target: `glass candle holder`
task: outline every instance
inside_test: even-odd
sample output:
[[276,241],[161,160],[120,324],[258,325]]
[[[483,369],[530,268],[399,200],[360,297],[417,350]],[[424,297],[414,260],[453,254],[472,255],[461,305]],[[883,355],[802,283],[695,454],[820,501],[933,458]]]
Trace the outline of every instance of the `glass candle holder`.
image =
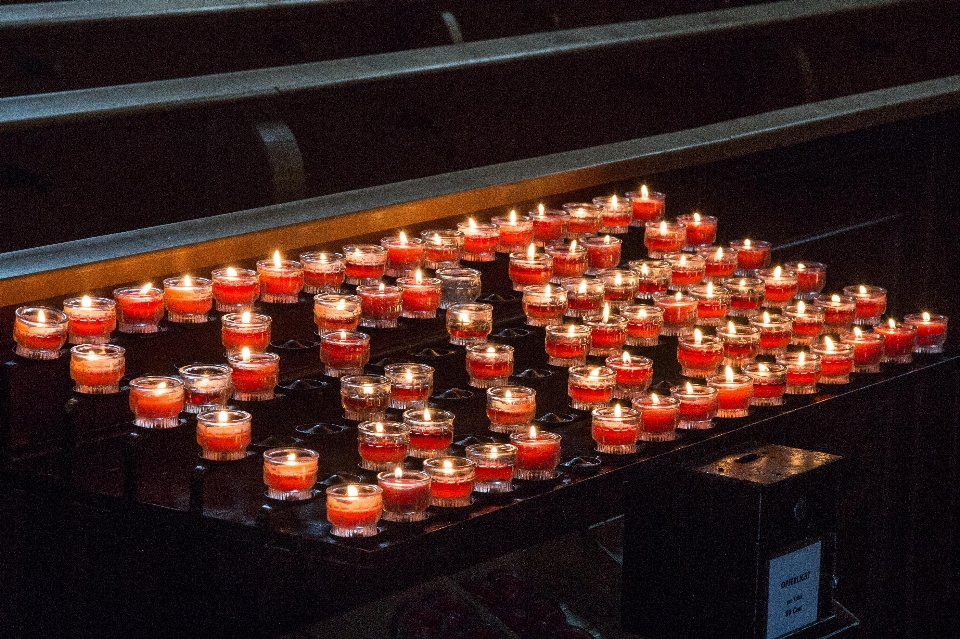
[[26,306],[16,309],[13,331],[13,337],[15,341],[15,353],[24,358],[36,360],[52,360],[60,357],[60,350],[67,341],[69,317],[64,313],[55,309],[46,307],[32,307]]
[[468,304],[474,302],[481,294],[481,274],[478,270],[463,268],[442,268],[436,273],[441,282],[441,293],[440,308],[447,309],[456,304]]
[[413,277],[399,277],[396,282],[401,291],[401,316],[416,319],[427,319],[436,317],[436,313],[441,301],[442,289],[442,281],[438,278],[423,278],[418,269]]
[[532,326],[540,326],[561,325],[568,307],[567,292],[562,286],[548,284],[524,286],[521,304],[526,317],[526,324]]
[[337,377],[362,373],[363,369],[370,357],[370,336],[359,331],[339,330],[325,333],[321,336],[320,349],[320,358],[325,367],[324,374],[331,377]]
[[140,428],[157,429],[173,428],[179,425],[179,414],[184,410],[184,395],[183,384],[179,378],[162,376],[144,376],[131,380],[130,387],[129,405],[134,415],[134,424]]
[[579,240],[589,235],[595,235],[599,232],[602,225],[602,208],[592,203],[577,202],[563,204],[561,208],[569,215],[567,238]]
[[549,283],[552,277],[553,267],[553,258],[548,254],[534,252],[535,246],[531,243],[528,251],[511,253],[509,257],[508,274],[514,291],[521,291],[528,285],[541,285]]
[[699,246],[696,250],[697,255],[704,259],[704,281],[721,284],[724,279],[734,276],[737,269],[737,252],[733,249],[720,246]]
[[386,377],[374,375],[349,375],[341,378],[340,396],[345,418],[351,420],[376,422],[384,420],[390,401],[391,387],[390,382]]
[[682,386],[675,386],[671,388],[671,396],[679,401],[677,429],[703,430],[713,428],[713,418],[717,416],[719,408],[717,389],[709,386],[692,384],[688,382]]
[[548,243],[564,239],[568,230],[569,216],[566,212],[556,209],[546,209],[541,205],[537,211],[530,211],[526,217],[532,221],[534,243],[538,246],[544,246]]
[[784,268],[795,272],[797,276],[798,291],[795,297],[799,300],[812,300],[814,296],[822,292],[826,282],[826,265],[818,262],[802,262],[794,261],[784,263]]
[[779,266],[770,269],[761,269],[756,276],[764,282],[764,306],[771,308],[782,308],[790,304],[798,292],[797,277],[793,271],[789,271]]
[[134,334],[142,334],[155,333],[159,331],[159,322],[164,313],[163,290],[147,285],[142,288],[126,287],[115,289],[113,293],[116,304],[118,328],[119,332]]
[[382,491],[383,507],[382,518],[387,521],[402,522],[411,522],[422,521],[427,518],[427,509],[430,505],[431,489],[430,475],[420,471],[406,470],[399,467],[393,471],[383,471],[377,475],[378,484]]
[[640,436],[641,441],[653,442],[672,441],[676,438],[676,429],[679,422],[679,401],[675,398],[668,396],[658,396],[655,392],[651,394],[631,400],[633,408],[641,411],[641,422],[642,428]]
[[517,448],[517,457],[514,475],[517,479],[530,480],[547,480],[555,478],[557,474],[556,468],[559,463],[561,446],[561,436],[547,431],[539,432],[532,426],[530,431],[511,433],[510,438],[510,443]]
[[624,269],[607,269],[597,273],[597,279],[603,282],[605,302],[609,304],[611,310],[616,311],[625,306],[633,303],[638,290],[639,282],[637,275],[632,271]]
[[591,279],[580,277],[566,278],[561,281],[561,285],[566,292],[567,298],[567,309],[565,313],[566,317],[581,317],[585,315],[596,314],[602,310],[604,301],[604,286],[601,280]]
[[209,313],[213,306],[212,281],[205,278],[192,278],[188,275],[181,277],[171,277],[163,280],[164,296],[168,321],[176,323],[205,323],[210,320]]
[[731,295],[728,290],[719,286],[715,286],[711,281],[705,284],[696,285],[690,288],[690,295],[697,300],[697,324],[705,326],[718,326],[722,325],[731,307]]
[[824,337],[822,341],[810,345],[810,351],[821,357],[821,375],[819,380],[820,384],[847,384],[850,380],[850,374],[853,370],[854,362],[854,348],[852,344],[838,343],[834,342],[830,337]]
[[337,537],[369,537],[377,535],[377,524],[384,508],[383,490],[379,485],[365,484],[344,484],[327,487],[326,492],[326,503],[327,519],[331,525],[330,534]]
[[703,336],[697,328],[692,335],[681,335],[678,339],[677,358],[681,368],[681,376],[705,378],[715,375],[722,363],[724,352],[724,343],[720,337]]
[[686,292],[703,281],[705,273],[705,260],[698,255],[692,255],[685,253],[672,252],[663,254],[663,259],[671,266],[671,278],[669,290]]
[[659,337],[663,324],[663,310],[657,306],[637,305],[629,305],[620,308],[620,316],[627,318],[627,335],[625,344],[639,346],[655,346],[659,344]]
[[749,319],[749,325],[758,329],[760,334],[758,355],[774,356],[786,352],[792,338],[792,321],[786,317],[765,311],[760,315],[754,316]]
[[545,349],[548,356],[548,365],[567,367],[585,364],[590,346],[591,329],[587,326],[571,324],[567,325],[555,325],[546,327],[545,342]]
[[549,242],[545,245],[545,253],[553,257],[553,266],[551,282],[560,283],[567,278],[579,278],[585,274],[588,266],[587,251],[580,242],[574,240],[569,243],[560,240]]
[[795,305],[790,305],[783,308],[783,316],[791,321],[791,335],[790,344],[799,345],[808,345],[812,343],[824,332],[825,326],[823,309],[815,306],[808,306],[801,300]]
[[424,459],[446,456],[448,448],[453,443],[454,431],[454,421],[455,415],[451,412],[438,409],[423,408],[407,410],[403,413],[403,423],[409,428],[409,443],[408,456]]
[[731,299],[730,308],[728,315],[736,317],[751,317],[758,314],[764,302],[765,286],[763,281],[758,278],[748,277],[736,277],[722,279],[722,287],[730,291]]
[[737,252],[738,264],[738,268],[735,275],[742,277],[749,277],[754,276],[759,271],[766,268],[770,265],[771,255],[771,244],[766,241],[753,241],[749,239],[730,241],[729,246]]
[[514,348],[508,345],[483,343],[467,345],[465,363],[470,385],[477,388],[488,388],[507,384],[508,378],[513,373],[514,353]]
[[384,366],[384,375],[391,383],[390,398],[390,407],[400,409],[422,409],[426,407],[433,388],[434,368],[428,365],[415,363],[397,363]]
[[407,238],[405,234],[402,232],[396,236],[390,236],[381,239],[380,243],[387,251],[387,259],[384,272],[389,277],[405,277],[412,276],[418,269],[422,268],[425,258],[425,245],[423,240],[419,238]]
[[256,271],[249,269],[228,267],[214,270],[212,274],[212,292],[215,302],[216,311],[227,312],[235,312],[252,311],[260,293],[260,276]]
[[776,357],[776,363],[783,365],[786,370],[786,394],[815,394],[817,389],[817,383],[820,377],[821,365],[820,357],[815,354],[801,351],[785,353]]
[[354,330],[359,326],[362,314],[361,301],[358,296],[336,293],[322,293],[314,296],[314,320],[320,335],[328,331],[341,330]]
[[864,332],[856,326],[853,331],[841,337],[841,343],[848,344],[854,348],[854,365],[853,372],[860,373],[879,373],[881,360],[883,355],[883,348],[884,336],[878,333]]
[[474,491],[480,493],[504,493],[513,491],[512,482],[517,455],[517,447],[511,444],[494,444],[473,444],[466,447],[465,451],[467,458],[475,463],[475,476]]
[[519,252],[525,252],[527,248],[533,241],[533,222],[525,217],[518,217],[515,211],[511,211],[510,216],[496,216],[491,218],[491,223],[497,227],[499,232],[498,252],[509,254]]
[[648,257],[654,259],[659,259],[668,253],[680,252],[686,243],[686,229],[684,225],[679,223],[671,223],[664,220],[647,222],[645,225],[644,244],[647,249]]
[[606,356],[617,355],[621,353],[626,342],[628,319],[622,316],[605,313],[598,315],[590,315],[583,318],[583,324],[591,329],[591,342],[589,356]]
[[478,224],[471,219],[467,222],[457,223],[457,229],[464,234],[464,251],[461,259],[465,261],[484,262],[494,261],[496,257],[496,250],[499,244],[499,228],[493,224]]
[[633,212],[630,200],[626,198],[619,198],[615,195],[594,197],[592,202],[601,207],[601,226],[598,233],[607,234],[624,234],[628,232],[630,224],[633,219]]
[[430,269],[442,269],[459,267],[464,248],[464,234],[460,231],[453,229],[431,229],[421,231],[420,236],[424,243],[425,252],[423,266]]
[[854,323],[856,315],[856,298],[834,294],[821,294],[814,297],[813,301],[815,306],[823,310],[824,318],[824,332],[842,335],[850,331]]
[[483,303],[454,304],[447,309],[445,321],[451,344],[462,345],[484,343],[492,330],[493,312],[492,305]]
[[342,250],[344,258],[345,279],[344,283],[354,285],[377,285],[385,274],[387,259],[387,250],[382,246],[367,244],[352,244],[343,246]]
[[726,418],[744,417],[748,415],[753,395],[753,380],[749,375],[733,373],[731,368],[727,366],[725,374],[715,375],[707,379],[707,385],[717,390],[718,409],[717,417]]
[[232,392],[231,381],[231,371],[228,366],[220,365],[208,365],[199,364],[184,366],[179,369],[179,376],[183,383],[184,389],[185,413],[197,414],[209,410],[226,408]]
[[647,357],[637,356],[631,356],[628,352],[624,352],[620,355],[606,357],[605,366],[615,371],[616,375],[616,384],[612,396],[621,399],[627,399],[643,395],[651,385],[653,374],[653,361]]
[[240,352],[246,347],[252,352],[265,352],[270,345],[272,333],[272,317],[265,315],[247,312],[241,313],[229,313],[222,316],[221,321],[221,339],[227,354],[235,354]]
[[783,396],[786,391],[786,367],[780,364],[770,363],[754,362],[743,365],[741,371],[753,379],[753,396],[751,400],[751,406],[778,406],[783,404]]
[[595,408],[592,412],[591,435],[596,444],[596,451],[601,453],[614,454],[631,454],[637,451],[636,443],[639,438],[641,429],[640,412],[632,408],[622,407],[618,404],[612,407],[603,407]]
[[304,285],[304,269],[302,264],[295,260],[280,259],[279,253],[275,253],[272,260],[261,260],[256,263],[256,269],[260,276],[260,300],[267,303],[288,304],[298,303],[300,293]]
[[647,187],[643,186],[639,191],[631,191],[626,193],[626,197],[630,200],[633,213],[633,217],[630,226],[643,228],[647,222],[660,220],[664,216],[665,210],[665,195],[662,193],[648,191]]
[[405,424],[389,421],[366,421],[358,424],[358,451],[361,458],[360,466],[365,469],[378,471],[393,470],[402,463],[409,450],[409,429]]
[[486,394],[486,413],[490,423],[489,427],[492,432],[507,433],[526,431],[535,417],[536,409],[536,390],[523,386],[510,385],[493,388],[488,388]]
[[74,389],[77,393],[88,394],[109,394],[118,393],[120,389],[120,382],[125,372],[125,349],[119,346],[108,344],[81,344],[71,348],[70,375],[75,384]]
[[458,457],[444,457],[425,460],[422,468],[431,478],[431,505],[439,507],[464,507],[471,505],[471,494],[473,490],[475,479],[475,463],[470,459]]
[[925,312],[914,314],[909,314],[904,317],[904,324],[916,326],[916,342],[915,353],[942,353],[947,333],[948,320],[947,316]]
[[601,271],[616,268],[620,263],[622,247],[622,241],[610,235],[585,237],[580,241],[586,250],[588,266],[586,274],[594,275]]
[[395,328],[402,312],[401,289],[396,286],[391,286],[381,283],[377,285],[357,285],[356,292],[361,302],[361,326],[379,328]]
[[847,286],[842,289],[845,296],[854,298],[856,303],[854,324],[871,326],[880,323],[882,315],[886,312],[887,292],[883,287],[860,285],[858,286]]
[[916,336],[917,330],[915,325],[897,323],[892,318],[885,323],[881,322],[872,328],[874,332],[884,336],[884,352],[881,362],[902,364],[912,362],[912,355],[916,345]]
[[574,366],[569,369],[568,378],[568,394],[571,399],[571,408],[588,411],[606,404],[611,400],[616,386],[616,372],[606,367],[586,366]]
[[274,353],[250,353],[247,349],[238,354],[231,354],[227,356],[229,366],[231,370],[231,384],[233,388],[233,398],[239,401],[265,401],[273,399],[279,376],[279,365],[280,357]]
[[316,484],[319,454],[315,451],[303,448],[286,447],[270,449],[263,453],[263,479],[267,489],[266,493],[268,498],[286,501],[299,501],[313,498],[313,486]]
[[629,268],[637,275],[638,281],[637,298],[645,300],[652,299],[654,294],[667,292],[670,286],[672,270],[670,264],[663,260],[633,260],[628,262]]
[[711,245],[716,241],[718,221],[716,217],[707,215],[703,215],[696,213],[677,216],[677,222],[685,225],[686,229],[686,244],[683,250],[694,252],[698,247]]
[[661,335],[674,336],[692,334],[697,320],[697,309],[698,303],[696,299],[683,293],[656,293],[653,298],[656,306],[661,309],[663,316],[663,325],[661,329]]
[[299,258],[304,268],[304,292],[315,295],[325,293],[335,294],[340,292],[340,288],[345,279],[345,269],[344,256],[340,253],[324,251],[301,253]]
[[68,330],[68,342],[72,344],[107,344],[110,340],[110,335],[117,325],[115,300],[97,297],[84,296],[80,298],[70,298],[63,301],[63,311],[69,319]]
[[729,321],[726,325],[718,326],[715,333],[721,340],[723,344],[723,364],[728,366],[741,367],[745,364],[755,360],[760,348],[761,333],[760,329],[754,326],[742,326]]
[[244,411],[219,409],[202,412],[197,415],[197,441],[201,448],[201,458],[216,461],[231,461],[246,458],[247,448],[251,441],[251,427],[252,417],[250,413]]

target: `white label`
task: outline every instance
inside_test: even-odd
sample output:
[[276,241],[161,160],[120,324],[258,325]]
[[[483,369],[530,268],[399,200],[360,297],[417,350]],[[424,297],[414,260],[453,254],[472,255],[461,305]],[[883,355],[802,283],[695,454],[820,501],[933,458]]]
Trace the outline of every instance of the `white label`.
[[816,621],[818,614],[818,600],[820,576],[821,550],[822,542],[815,543],[774,559],[770,560],[769,577],[766,639],[775,639]]

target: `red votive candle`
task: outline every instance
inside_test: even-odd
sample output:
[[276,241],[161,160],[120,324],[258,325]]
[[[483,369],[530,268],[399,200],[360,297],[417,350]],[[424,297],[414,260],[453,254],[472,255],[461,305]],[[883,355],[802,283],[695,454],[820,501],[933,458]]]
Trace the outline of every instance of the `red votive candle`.
[[695,377],[706,378],[715,374],[721,365],[723,358],[723,341],[718,337],[702,335],[700,329],[695,329],[692,335],[681,335],[678,339],[677,358],[681,368],[681,374],[688,377]]
[[217,461],[232,461],[246,458],[247,448],[251,441],[251,414],[245,411],[220,409],[203,412],[197,415],[197,441],[201,448],[201,458]]
[[619,198],[615,195],[594,197],[592,202],[601,207],[601,227],[598,233],[611,234],[624,234],[629,231],[629,227],[633,219],[633,211],[631,201],[627,198]]
[[776,362],[786,367],[786,394],[815,394],[820,376],[821,366],[821,360],[819,355],[801,351],[799,352],[787,352],[776,357]]
[[425,472],[406,470],[398,466],[394,471],[385,471],[378,474],[378,484],[382,490],[383,508],[382,518],[389,521],[400,522],[412,522],[425,520],[427,516],[427,509],[430,504],[431,491],[430,478]]
[[854,323],[856,315],[856,302],[855,298],[835,294],[831,295],[821,294],[814,297],[814,305],[823,310],[824,318],[824,328],[825,332],[842,335],[850,331]]
[[745,364],[754,361],[759,351],[761,336],[761,330],[754,326],[744,326],[735,324],[731,321],[726,324],[716,328],[716,334],[723,342],[723,364],[727,366],[741,367]]
[[63,301],[63,311],[69,319],[68,332],[68,341],[72,344],[104,344],[109,342],[111,332],[117,328],[115,300],[84,295],[82,298],[71,298]]
[[719,286],[714,286],[712,281],[705,284],[700,284],[690,288],[690,295],[697,300],[697,323],[706,326],[718,326],[723,324],[731,305],[731,295],[728,290]]
[[215,302],[216,311],[227,312],[233,312],[252,311],[260,293],[260,278],[257,272],[250,269],[228,267],[212,271],[212,292]]
[[628,319],[618,315],[610,315],[609,306],[605,306],[603,313],[598,315],[589,315],[583,318],[583,324],[591,328],[591,343],[589,355],[596,356],[607,356],[619,354],[623,349],[626,340]]
[[530,211],[526,216],[533,223],[533,233],[534,241],[537,246],[546,246],[549,242],[561,241],[565,238],[568,228],[569,216],[566,212],[556,209],[545,209],[541,203],[536,211]]
[[836,343],[829,336],[825,336],[821,342],[814,343],[810,347],[811,352],[820,356],[821,360],[821,369],[820,384],[849,384],[849,378],[854,366],[854,349],[853,345],[842,343]]
[[60,349],[66,342],[68,335],[68,315],[55,309],[44,307],[20,307],[15,312],[13,335],[16,344],[15,353],[21,357],[37,360],[52,360],[60,357]]
[[447,308],[445,321],[451,344],[458,345],[474,344],[486,342],[488,336],[492,330],[492,321],[493,309],[492,305],[483,303],[469,303],[465,304],[454,304]]
[[383,512],[383,491],[380,486],[368,484],[345,484],[327,487],[326,492],[326,503],[327,519],[331,525],[330,534],[337,537],[369,537],[377,535],[377,524]]
[[403,277],[397,279],[397,285],[401,290],[401,297],[402,317],[418,319],[427,319],[436,317],[436,312],[440,304],[442,291],[442,281],[437,278],[424,278],[418,268],[413,278]]
[[904,317],[904,324],[916,326],[916,342],[915,353],[942,353],[947,334],[948,316],[933,314],[926,312],[915,314],[909,314]]
[[661,260],[633,260],[628,262],[629,267],[638,277],[638,287],[636,297],[640,299],[652,299],[654,294],[666,292],[671,282],[672,270],[668,262]]
[[358,449],[361,460],[360,466],[365,469],[378,471],[391,470],[402,464],[404,458],[408,455],[409,443],[409,429],[405,424],[389,421],[366,421],[358,425]]
[[222,343],[226,350],[227,354],[237,354],[245,347],[252,352],[265,352],[270,345],[272,332],[272,318],[266,315],[251,313],[246,311],[242,313],[228,313],[221,318],[221,333]]
[[803,300],[812,300],[814,296],[820,293],[824,288],[826,281],[826,265],[818,262],[794,262],[785,262],[784,268],[795,272],[797,276],[798,292],[795,298]]
[[108,344],[81,344],[71,348],[70,376],[75,383],[74,390],[79,393],[88,394],[107,394],[118,393],[120,389],[120,381],[125,371],[125,349],[119,346]]
[[422,409],[426,407],[433,388],[434,368],[428,365],[413,363],[397,363],[384,366],[384,376],[391,382],[390,399],[390,407],[401,409]]
[[643,228],[646,222],[659,220],[664,216],[665,208],[665,194],[656,192],[650,192],[645,185],[642,185],[639,191],[631,191],[626,193],[626,196],[630,201],[633,212],[633,217],[630,226]]
[[561,436],[547,431],[539,432],[532,426],[529,431],[510,434],[510,441],[517,449],[517,458],[515,470],[515,478],[527,480],[546,480],[555,478],[557,474],[556,467],[559,463],[561,446]]
[[885,323],[880,323],[873,327],[874,332],[884,336],[884,352],[881,363],[896,363],[900,364],[912,362],[912,354],[916,345],[916,336],[917,330],[915,325],[907,324],[898,324],[891,318]]
[[361,421],[379,422],[385,419],[386,410],[390,404],[391,386],[389,381],[386,377],[374,375],[349,375],[341,378],[340,396],[346,419]]
[[361,302],[361,326],[380,328],[395,328],[402,312],[401,291],[400,287],[387,285],[382,282],[378,285],[357,285],[356,292]]
[[616,385],[613,392],[613,398],[627,399],[643,395],[649,387],[652,381],[653,371],[653,360],[640,356],[632,356],[625,350],[622,355],[606,357],[605,365],[616,372]]
[[134,415],[134,424],[139,427],[153,429],[173,428],[179,425],[179,414],[184,410],[184,392],[181,380],[175,377],[155,376],[145,376],[131,380],[130,387],[129,405]]
[[716,241],[718,221],[716,217],[695,212],[691,214],[677,216],[677,221],[686,226],[686,245],[684,249],[690,251],[695,251],[697,247],[711,245]]
[[675,291],[689,291],[692,287],[701,283],[705,274],[705,260],[698,255],[692,255],[685,253],[674,252],[664,254],[663,259],[671,266],[671,281],[668,289]]
[[304,268],[300,262],[293,260],[286,260],[281,258],[279,251],[275,251],[272,260],[260,260],[255,264],[260,277],[260,300],[267,303],[292,304],[298,302],[300,293],[304,285]]
[[314,296],[314,320],[320,335],[332,330],[354,330],[359,326],[362,314],[361,301],[358,296],[336,293],[322,293]]
[[627,305],[632,304],[638,289],[638,277],[633,271],[624,269],[606,269],[597,273],[597,278],[604,283],[604,299],[612,310],[617,310]]
[[661,334],[668,336],[686,335],[692,333],[697,319],[697,309],[698,303],[696,299],[680,292],[675,293],[656,293],[653,298],[655,305],[662,310],[664,320]]
[[862,285],[858,286],[848,286],[843,288],[843,295],[856,299],[855,318],[854,324],[872,326],[881,322],[881,317],[886,311],[886,305],[887,291],[881,287]]
[[499,229],[499,240],[497,252],[506,253],[524,252],[533,241],[533,221],[524,217],[518,217],[515,210],[511,210],[508,216],[496,216],[491,219],[491,223]]
[[791,321],[791,338],[790,343],[796,345],[808,345],[814,342],[824,331],[825,326],[823,309],[815,306],[810,308],[801,300],[795,305],[789,305],[783,309],[783,315]]
[[565,315],[569,317],[581,317],[585,315],[596,314],[602,310],[604,302],[604,283],[600,280],[579,277],[566,278],[561,281],[561,286],[566,290],[567,298],[567,308]]
[[738,264],[738,269],[735,275],[744,276],[753,276],[756,272],[769,266],[771,257],[771,244],[766,241],[753,241],[749,239],[730,241],[729,246],[737,252]]
[[593,275],[602,270],[616,268],[621,260],[622,240],[609,235],[594,237],[585,237],[580,241],[587,251],[588,268],[586,273]]
[[527,285],[546,284],[552,279],[553,258],[548,254],[536,252],[536,247],[532,242],[527,248],[526,252],[512,252],[509,257],[508,276],[512,283],[513,290],[522,291]]
[[210,410],[226,408],[228,402],[231,395],[231,372],[229,366],[196,364],[179,368],[179,374],[184,386],[185,412],[196,414]]
[[423,240],[418,238],[408,238],[402,230],[397,236],[390,236],[381,239],[381,244],[387,251],[387,261],[385,267],[385,275],[393,277],[404,277],[409,276],[422,267],[425,259],[425,246]]
[[460,231],[452,229],[431,229],[420,232],[421,238],[424,242],[425,256],[423,266],[431,269],[454,268],[459,267],[464,248],[464,234]]
[[240,401],[264,401],[273,399],[279,375],[279,356],[274,353],[251,353],[245,346],[239,354],[231,354],[227,356],[231,372],[231,383],[233,387],[233,398]]
[[644,244],[647,249],[649,258],[659,259],[668,253],[680,252],[686,243],[686,227],[680,223],[670,223],[662,219],[661,221],[650,221],[645,224]]
[[548,242],[545,246],[545,252],[553,258],[553,266],[551,282],[560,283],[564,279],[582,276],[587,271],[588,263],[586,249],[576,240],[572,240],[569,244],[562,240]]
[[319,251],[321,252],[308,252],[300,255],[300,261],[304,267],[304,292],[309,294],[338,293],[345,279],[345,269],[344,258],[342,254],[333,252]]
[[564,315],[568,308],[567,293],[563,287],[549,284],[524,286],[521,304],[526,317],[526,324],[533,326],[541,326],[558,325],[562,323]]
[[522,386],[510,385],[493,388],[488,388],[486,394],[486,413],[490,423],[490,431],[502,433],[509,433],[526,431],[535,417],[536,409],[536,390]]
[[590,410],[608,403],[612,398],[613,391],[616,386],[616,372],[606,367],[584,366],[574,366],[569,369],[568,376],[568,394],[571,399],[571,407],[578,410]]
[[343,246],[342,250],[344,255],[345,283],[353,285],[377,285],[385,273],[387,258],[387,251],[384,247],[370,244],[354,244]]
[[758,329],[760,333],[759,347],[758,354],[773,356],[786,352],[792,337],[792,321],[786,317],[764,311],[762,315],[753,316],[749,320],[749,325]]
[[741,374],[735,374],[731,368],[727,366],[724,374],[713,376],[707,379],[707,385],[717,390],[718,408],[717,417],[724,418],[744,417],[748,415],[750,405],[753,394],[753,380],[749,375]]
[[696,251],[697,255],[703,258],[705,267],[704,276],[706,281],[712,281],[719,285],[723,279],[731,277],[735,274],[738,264],[736,250],[719,246],[699,246]]
[[854,327],[853,331],[841,337],[841,342],[853,346],[854,350],[854,363],[853,372],[860,373],[879,373],[883,350],[884,336],[878,333],[870,333],[864,332],[858,327]]
[[589,235],[595,235],[599,232],[602,225],[602,211],[601,207],[591,203],[564,203],[561,208],[569,215],[567,239],[581,239]]
[[444,457],[426,460],[423,465],[423,470],[431,477],[431,505],[439,507],[464,507],[470,505],[475,478],[475,463],[469,459],[458,457]]
[[758,314],[764,300],[765,286],[763,281],[757,278],[747,277],[722,279],[722,286],[730,292],[731,298],[731,306],[727,315],[743,317],[750,317]]
[[289,447],[270,449],[263,453],[263,479],[267,489],[267,496],[272,499],[294,501],[310,499],[313,495],[312,488],[316,482],[319,456],[317,452],[309,449]]
[[567,367],[585,364],[590,346],[591,328],[587,326],[570,324],[547,326],[545,330],[545,349],[548,356],[548,365],[559,366]]
[[163,291],[148,284],[141,288],[127,287],[115,289],[113,293],[116,302],[118,330],[124,333],[139,334],[154,333],[159,331],[158,324],[164,313]]
[[496,250],[499,244],[499,230],[497,226],[492,224],[478,224],[471,218],[466,222],[457,223],[458,230],[464,234],[464,249],[462,259],[466,261],[487,262],[496,260]]
[[679,401],[675,398],[668,396],[659,397],[656,393],[631,400],[632,407],[640,411],[642,428],[639,440],[650,442],[673,441],[676,437],[676,430],[679,419]]
[[475,444],[467,446],[465,450],[467,458],[475,463],[475,476],[474,491],[480,493],[501,493],[513,491],[512,481],[517,455],[517,447],[511,444]]
[[165,305],[167,309],[167,320],[176,323],[204,323],[210,320],[208,315],[213,306],[212,287],[212,281],[205,278],[194,278],[187,275],[181,277],[167,278],[163,280]]
[[446,456],[448,447],[452,444],[454,435],[454,413],[438,409],[423,408],[407,410],[403,413],[403,423],[409,428],[409,443],[408,456],[424,459]]
[[370,357],[370,336],[358,331],[340,330],[325,333],[321,336],[320,351],[320,358],[325,367],[324,374],[331,377],[339,377],[346,375],[361,373]]
[[671,396],[679,401],[677,429],[692,429],[699,430],[713,428],[713,419],[717,414],[719,407],[717,389],[709,386],[697,385],[687,382],[682,386],[671,387]]
[[632,408],[621,407],[619,403],[612,407],[600,407],[593,410],[592,415],[591,435],[596,444],[597,452],[612,454],[631,454],[636,452],[637,448],[636,443],[640,435],[641,426],[640,421],[640,412]]
[[620,315],[627,319],[627,335],[625,344],[639,346],[655,346],[659,344],[659,337],[663,324],[663,310],[657,306],[637,305],[624,306],[620,310]]
[[512,346],[500,344],[484,344],[467,345],[465,363],[470,385],[479,388],[487,388],[505,385],[513,371],[514,350]]
[[741,371],[753,379],[753,396],[751,400],[751,406],[778,406],[783,404],[783,396],[786,391],[786,367],[781,364],[754,362],[743,365]]
[[764,269],[758,272],[758,276],[764,283],[764,305],[771,308],[782,308],[790,304],[798,291],[797,278],[794,272],[784,270],[781,266],[777,266],[772,269]]

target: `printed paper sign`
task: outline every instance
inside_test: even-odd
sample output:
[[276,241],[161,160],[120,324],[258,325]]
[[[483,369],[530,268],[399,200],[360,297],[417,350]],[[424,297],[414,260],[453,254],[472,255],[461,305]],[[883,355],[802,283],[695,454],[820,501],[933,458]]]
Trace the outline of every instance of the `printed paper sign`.
[[774,559],[770,560],[766,639],[775,639],[816,621],[818,616],[818,603],[822,542],[815,543]]

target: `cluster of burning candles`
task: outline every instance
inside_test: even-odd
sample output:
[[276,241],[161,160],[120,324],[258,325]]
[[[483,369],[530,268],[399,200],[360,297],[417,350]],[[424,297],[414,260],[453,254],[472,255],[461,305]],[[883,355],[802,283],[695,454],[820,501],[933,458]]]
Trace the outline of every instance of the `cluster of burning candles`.
[[[710,429],[715,417],[746,417],[750,406],[781,405],[784,395],[816,393],[817,384],[845,384],[853,372],[877,372],[882,362],[909,363],[914,353],[941,353],[947,334],[947,317],[924,312],[885,322],[886,290],[877,286],[849,286],[834,294],[824,294],[826,266],[816,262],[790,262],[770,268],[771,244],[747,239],[716,247],[717,218],[696,213],[665,221],[663,194],[641,191],[537,210],[422,232],[417,239],[400,233],[375,244],[347,244],[341,252],[310,252],[290,261],[277,254],[251,268],[214,269],[211,278],[170,277],[162,285],[116,288],[113,299],[86,296],[64,300],[63,309],[24,307],[17,309],[14,330],[17,354],[30,359],[57,359],[65,342],[70,341],[70,371],[77,393],[118,393],[125,371],[124,348],[110,343],[111,332],[156,333],[165,310],[169,323],[212,322],[211,309],[220,311],[226,364],[185,366],[177,376],[143,376],[130,381],[130,405],[137,427],[176,428],[181,411],[197,414],[197,440],[206,459],[225,461],[245,458],[251,434],[251,413],[230,408],[228,402],[272,400],[279,373],[279,356],[269,351],[272,317],[255,312],[254,303],[293,304],[303,292],[315,295],[313,309],[325,375],[341,378],[341,400],[345,418],[358,421],[358,448],[362,468],[379,472],[377,485],[343,484],[327,488],[327,511],[334,536],[376,535],[378,520],[413,521],[425,519],[427,506],[452,507],[470,505],[472,492],[510,492],[513,479],[542,480],[556,477],[561,436],[532,427],[536,412],[536,390],[512,384],[513,347],[486,342],[493,326],[493,306],[479,302],[481,273],[459,263],[494,261],[497,252],[509,254],[508,274],[529,325],[543,327],[550,365],[568,368],[570,407],[592,412],[592,435],[601,454],[635,454],[638,441],[672,441],[678,429]],[[449,456],[455,415],[429,406],[434,369],[419,363],[387,365],[383,376],[363,374],[370,355],[370,337],[360,327],[395,328],[399,318],[432,319],[442,307],[451,344],[464,345],[469,384],[485,390],[490,431],[509,435],[510,443],[471,445],[463,458]],[[264,452],[264,479],[269,497],[284,500],[312,499],[320,455],[309,449],[285,448]],[[686,381],[665,394],[648,393],[653,376],[653,360],[623,349],[658,345],[660,336],[677,336],[677,358]],[[632,227],[643,229],[647,257],[623,262],[619,237]],[[402,468],[406,457],[423,459],[422,472]],[[387,407],[404,410],[401,423],[386,420]],[[588,356],[604,358],[604,365],[588,365]],[[355,285],[355,295],[341,292],[342,284]]]

